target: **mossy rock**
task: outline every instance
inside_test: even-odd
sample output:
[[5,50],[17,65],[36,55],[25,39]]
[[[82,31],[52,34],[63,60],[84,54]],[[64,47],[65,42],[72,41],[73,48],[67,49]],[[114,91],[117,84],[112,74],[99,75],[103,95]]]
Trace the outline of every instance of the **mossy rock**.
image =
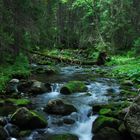
[[100,110],[99,113],[101,115],[109,115],[113,112],[112,111],[111,109],[104,108]]
[[93,106],[92,104],[92,109],[93,113],[99,113],[100,110],[104,108],[109,109],[110,109],[110,105],[108,104],[94,104]]
[[86,92],[87,90],[87,88],[84,82],[80,81],[69,81],[68,83],[64,84],[65,85],[61,88],[60,93],[68,95],[66,94],[70,94],[78,92]]
[[43,117],[32,111],[29,111],[27,108],[23,107],[21,108],[19,108],[11,117],[11,123],[12,123],[18,126],[22,129],[32,129],[41,128],[45,128],[47,126],[47,122]]
[[31,102],[29,99],[20,99],[8,98],[10,99],[6,99],[5,102],[7,103],[11,103],[18,106],[26,106],[32,103]]
[[43,83],[39,81],[35,80],[30,80],[28,81],[24,80],[26,81],[21,81],[17,88],[18,88],[18,91],[21,92],[31,94],[41,94],[46,92],[50,92],[51,90],[51,85],[48,83]]
[[94,113],[99,113],[101,109],[110,109],[112,111],[122,110],[122,109],[127,107],[132,103],[128,101],[122,101],[120,102],[111,102],[107,104],[96,104],[92,105],[92,109]]
[[100,116],[93,122],[92,131],[94,133],[96,133],[101,129],[105,127],[110,127],[111,128],[118,129],[119,125],[120,127],[121,121],[112,117]]
[[73,112],[77,112],[77,110],[73,105],[66,103],[60,99],[54,99],[50,100],[44,109],[45,112],[50,114],[61,115],[68,115],[72,113]]
[[47,140],[45,139],[52,140],[79,140],[77,136],[70,134],[56,134],[54,135],[53,135],[46,137],[43,139],[41,140]]

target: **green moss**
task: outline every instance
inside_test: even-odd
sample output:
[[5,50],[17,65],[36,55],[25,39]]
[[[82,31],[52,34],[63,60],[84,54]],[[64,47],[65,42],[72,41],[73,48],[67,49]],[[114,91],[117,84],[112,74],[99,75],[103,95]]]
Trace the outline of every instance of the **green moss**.
[[111,109],[104,108],[100,110],[99,113],[101,115],[106,115],[111,113],[112,112]]
[[126,77],[134,81],[135,81],[139,80],[140,74],[140,69],[139,65],[140,61],[140,58],[133,57],[128,55],[124,55],[122,56],[113,56],[111,60],[108,64],[109,66],[111,65],[115,65],[117,66],[113,67],[111,74],[112,75],[116,77],[122,77],[126,78]]
[[[102,115],[111,116],[115,116],[112,114],[116,113],[115,114],[122,110],[123,109],[127,107],[132,103],[130,102],[126,100],[127,101],[115,102],[111,102],[107,104],[95,104],[93,107],[93,111]],[[107,114],[102,114],[102,113],[106,113]]]
[[84,92],[88,89],[87,88],[84,82],[80,81],[70,81],[67,83],[63,85],[65,86],[62,87],[60,92],[64,94],[69,94],[77,92]]
[[101,129],[105,127],[109,127],[117,129],[120,125],[120,121],[119,120],[112,117],[100,116],[95,120],[95,122],[93,124],[93,130],[91,130],[95,133],[99,131]]
[[36,113],[36,112],[28,110],[27,108],[23,107],[18,109],[17,110],[16,112],[12,114],[11,118],[11,122],[16,125],[20,127],[20,128],[24,130],[29,129],[44,128],[46,127],[48,123],[47,122],[41,115]]
[[34,110],[30,111],[33,116],[38,118],[47,125],[48,124],[43,115],[40,114],[36,111],[32,111]]
[[9,102],[14,104],[18,106],[25,106],[31,104],[31,101],[28,99],[18,99],[10,98],[5,100],[7,101],[5,102]]
[[70,134],[58,134],[50,136],[47,138],[50,140],[78,140],[78,137],[74,135]]

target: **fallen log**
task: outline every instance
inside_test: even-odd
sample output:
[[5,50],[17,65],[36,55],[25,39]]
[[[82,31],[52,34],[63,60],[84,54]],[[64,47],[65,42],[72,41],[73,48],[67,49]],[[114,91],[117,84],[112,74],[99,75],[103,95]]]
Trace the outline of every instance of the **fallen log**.
[[105,52],[100,52],[98,57],[96,61],[87,61],[70,58],[68,58],[57,56],[53,56],[51,55],[38,52],[31,50],[25,49],[23,49],[29,53],[35,54],[41,56],[48,58],[55,61],[59,63],[73,64],[84,65],[104,65],[107,60],[108,60],[107,55]]
[[59,63],[75,64],[84,65],[96,65],[96,62],[92,61],[84,61],[76,59],[62,57],[58,56],[54,56],[47,54],[45,54],[38,52],[26,49],[23,50],[26,51],[29,53],[35,54],[40,56],[44,56],[45,57],[53,60]]

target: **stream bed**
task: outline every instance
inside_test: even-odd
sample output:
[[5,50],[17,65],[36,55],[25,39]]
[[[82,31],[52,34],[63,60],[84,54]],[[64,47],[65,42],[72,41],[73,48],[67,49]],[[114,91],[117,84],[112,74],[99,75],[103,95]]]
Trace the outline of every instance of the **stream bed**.
[[[92,105],[98,103],[107,103],[110,98],[107,94],[107,93],[109,89],[113,90],[113,94],[118,94],[119,92],[119,86],[116,80],[102,77],[102,76],[97,75],[94,68],[93,69],[89,71],[89,68],[85,68],[74,66],[66,66],[68,67],[63,67],[60,69],[60,73],[56,75],[48,75],[46,76],[42,74],[40,75],[33,75],[35,76],[31,77],[44,82],[50,82],[52,85],[52,91],[48,93],[44,93],[31,98],[33,106],[37,111],[41,112],[44,117],[48,120],[48,126],[46,129],[33,131],[30,136],[25,138],[25,140],[40,140],[41,135],[56,134],[62,134],[69,133],[78,136],[79,140],[91,140],[93,135],[91,129],[92,131],[92,124],[97,117],[98,115],[92,113]],[[66,116],[53,115],[47,114],[43,112],[43,108],[48,102],[48,101],[52,99],[60,99],[73,105],[76,107],[78,111]],[[60,89],[63,85],[65,83],[71,80],[78,80],[83,81],[85,82],[88,89],[88,91],[87,92],[77,93],[70,95],[64,95],[60,93]],[[65,123],[64,119],[65,120],[68,120],[74,122],[72,123]],[[94,77],[94,81],[93,78],[91,81],[91,77]]]

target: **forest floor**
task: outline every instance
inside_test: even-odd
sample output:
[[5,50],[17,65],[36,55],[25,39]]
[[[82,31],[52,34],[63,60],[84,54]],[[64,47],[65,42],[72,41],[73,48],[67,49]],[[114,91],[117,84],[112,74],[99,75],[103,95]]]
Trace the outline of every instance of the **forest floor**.
[[[87,62],[87,61],[91,62],[95,62],[97,59],[99,53],[97,52],[93,52],[89,50],[82,50],[76,49],[78,50],[65,49],[61,50],[57,49],[50,50],[46,49],[47,50],[39,51],[39,53],[43,54],[42,56],[38,56],[37,54],[32,55],[31,59],[32,59],[30,63],[37,63],[43,65],[49,65],[51,66],[56,65],[56,61],[46,57],[45,56],[45,55],[49,55],[50,57],[54,57],[66,60],[70,60],[71,61],[66,64],[71,65],[75,64],[72,62],[75,61],[83,61]],[[112,71],[109,73],[110,77],[118,77],[120,78],[132,80],[133,82],[138,83],[140,82],[140,69],[139,65],[140,63],[140,59],[139,57],[135,58],[132,54],[131,56],[127,55],[118,55],[114,56],[109,56],[111,59],[109,63],[108,61],[105,65],[105,66],[112,67]],[[0,91],[2,91],[6,85],[7,82],[14,77],[28,77],[31,73],[29,62],[24,56],[19,56],[15,61],[13,65],[9,64],[1,65],[0,68],[0,75],[1,73],[0,80]],[[80,62],[79,65],[81,65]],[[92,64],[91,67],[93,66]]]

